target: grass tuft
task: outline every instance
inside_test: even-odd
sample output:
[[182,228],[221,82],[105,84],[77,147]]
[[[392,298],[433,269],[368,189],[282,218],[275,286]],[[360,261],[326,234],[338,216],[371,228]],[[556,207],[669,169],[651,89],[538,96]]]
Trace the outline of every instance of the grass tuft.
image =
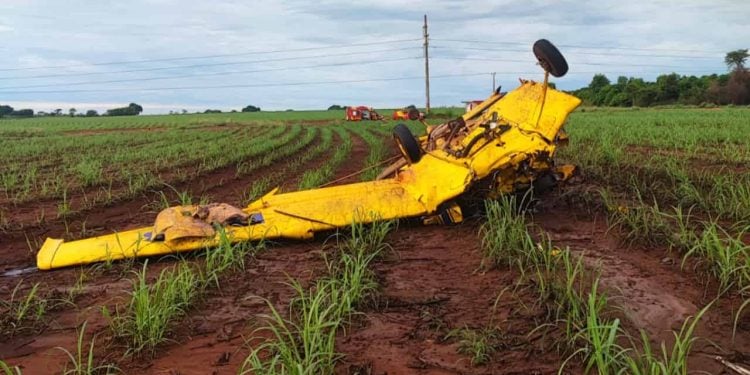
[[458,340],[458,353],[470,356],[472,366],[480,366],[486,364],[497,350],[503,346],[503,340],[505,338],[501,331],[496,327],[486,327],[479,329],[475,329],[463,328],[450,331],[446,337],[446,339],[454,338]]
[[12,336],[17,333],[36,328],[41,323],[50,306],[48,299],[41,295],[39,289],[40,283],[35,283],[24,297],[21,294],[21,289],[23,282],[19,282],[14,288],[10,296],[7,300],[0,300],[0,329],[2,329],[3,333]]
[[12,366],[12,367],[5,362],[1,360],[0,361],[0,372],[4,375],[22,375],[22,373],[19,367],[17,366]]
[[111,328],[116,337],[125,339],[128,343],[128,354],[134,354],[146,351],[152,353],[156,346],[167,340],[167,334],[171,323],[177,318],[182,316],[191,305],[196,297],[199,284],[198,277],[189,264],[183,262],[173,268],[163,270],[153,284],[149,285],[147,281],[147,262],[143,267],[133,282],[133,287],[129,304],[122,311],[118,305],[112,314],[105,306],[102,311],[110,323]]
[[515,198],[511,197],[495,201],[486,201],[486,208],[487,222],[481,227],[480,232],[485,259],[489,259],[496,265],[505,264],[510,267],[516,266],[523,274],[527,267],[527,256],[535,252],[536,248],[535,242],[528,232],[525,218],[523,214],[518,212]]
[[75,354],[61,347],[56,348],[62,351],[68,356],[69,361],[62,371],[63,375],[91,375],[104,373],[109,374],[122,372],[115,366],[110,364],[104,365],[97,365],[94,358],[95,338],[92,338],[87,350],[84,345],[84,339],[87,322],[84,322],[78,332],[78,336],[76,350]]
[[693,317],[688,317],[683,323],[679,332],[673,332],[674,340],[671,350],[667,349],[666,344],[662,342],[658,353],[653,350],[650,340],[645,332],[641,330],[641,341],[640,345],[641,349],[638,355],[625,357],[626,361],[625,372],[635,375],[683,375],[688,373],[688,356],[691,351],[694,344],[698,339],[694,334],[695,329],[698,323],[712,304],[712,302],[702,309]]
[[704,223],[702,234],[697,237],[694,243],[684,255],[682,263],[683,268],[689,257],[697,257],[708,266],[709,273],[719,282],[719,295],[722,295],[734,287],[741,290],[750,287],[750,245],[743,243],[744,231],[733,237],[714,221]]
[[217,247],[206,249],[203,266],[200,270],[198,275],[200,279],[201,286],[205,288],[211,285],[220,288],[220,276],[226,272],[231,270],[238,271],[245,269],[247,256],[256,252],[263,248],[263,243],[254,244],[249,242],[241,242],[233,244],[229,234],[224,228],[219,228],[218,232],[219,236],[219,244]]

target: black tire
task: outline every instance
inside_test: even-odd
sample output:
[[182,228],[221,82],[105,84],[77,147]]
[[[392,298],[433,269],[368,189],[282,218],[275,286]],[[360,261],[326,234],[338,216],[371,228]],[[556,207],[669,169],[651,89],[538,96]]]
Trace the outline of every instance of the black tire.
[[420,119],[420,114],[419,110],[412,108],[410,109],[409,109],[407,113],[408,119],[412,121],[416,121]]
[[568,65],[564,57],[552,43],[545,39],[540,39],[535,42],[533,46],[533,51],[541,66],[552,75],[555,77],[563,77],[568,71]]
[[533,182],[534,195],[541,195],[545,193],[550,191],[557,186],[557,180],[552,173],[547,173],[537,178]]
[[422,154],[422,150],[417,140],[406,125],[402,124],[397,124],[393,130],[394,139],[399,149],[404,157],[410,164],[417,163],[421,158]]

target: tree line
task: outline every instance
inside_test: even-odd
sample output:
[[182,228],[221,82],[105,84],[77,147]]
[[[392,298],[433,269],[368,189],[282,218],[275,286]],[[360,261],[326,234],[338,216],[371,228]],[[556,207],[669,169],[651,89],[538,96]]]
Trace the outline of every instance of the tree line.
[[726,54],[724,62],[731,71],[727,74],[716,74],[699,76],[687,76],[674,73],[659,75],[654,82],[648,82],[641,78],[619,76],[615,82],[611,82],[604,74],[596,74],[588,86],[571,92],[583,100],[585,104],[597,106],[611,106],[628,107],[632,106],[645,107],[656,105],[681,104],[694,105],[726,105],[730,104],[739,105],[745,105],[750,104],[750,73],[745,65],[749,56],[748,49],[740,49]]
[[[35,113],[32,109],[15,109],[11,106],[7,105],[0,105],[0,118],[15,118],[40,117],[55,117],[59,116],[82,117],[95,117],[100,115],[96,110],[88,110],[85,112],[80,112],[75,108],[70,108],[66,114],[64,114],[62,109],[56,109],[50,112],[40,111]],[[104,112],[103,116],[132,116],[139,115],[143,110],[142,106],[135,103],[130,103],[128,106],[124,107],[110,109]]]
[[[242,107],[241,112],[260,112],[261,108],[253,105],[249,105],[243,108]],[[208,109],[203,112],[204,114],[208,114],[223,113],[221,110],[215,109]],[[237,110],[233,109],[228,112],[231,113],[237,113]],[[181,114],[185,114],[189,113],[187,111],[183,109]],[[170,111],[170,114],[179,114],[179,112]],[[197,112],[195,113],[199,113],[201,112]]]

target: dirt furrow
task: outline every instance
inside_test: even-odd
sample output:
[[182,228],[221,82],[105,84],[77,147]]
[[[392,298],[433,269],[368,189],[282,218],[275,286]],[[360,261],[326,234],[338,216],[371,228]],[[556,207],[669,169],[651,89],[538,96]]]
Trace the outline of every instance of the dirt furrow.
[[365,167],[365,163],[369,153],[369,148],[365,141],[355,132],[347,128],[352,144],[352,147],[350,155],[345,162],[342,163],[336,171],[337,178],[342,179],[336,183],[339,184],[347,184],[357,182],[359,182],[360,175],[351,175],[360,171]]

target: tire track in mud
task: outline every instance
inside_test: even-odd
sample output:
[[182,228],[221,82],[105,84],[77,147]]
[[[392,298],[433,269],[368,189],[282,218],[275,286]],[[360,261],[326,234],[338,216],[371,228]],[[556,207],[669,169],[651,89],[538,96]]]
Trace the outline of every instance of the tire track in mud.
[[657,265],[650,263],[650,257],[642,257],[636,261],[632,260],[633,249],[621,245],[616,238],[611,237],[608,233],[605,217],[594,217],[592,221],[577,219],[574,225],[570,223],[571,211],[559,209],[534,215],[534,223],[540,225],[557,246],[568,246],[576,253],[583,256],[588,270],[600,269],[604,286],[617,291],[618,295],[616,302],[622,304],[624,314],[640,328],[655,332],[666,332],[682,322],[685,318],[699,310],[693,303],[673,296],[672,284],[689,282],[681,275],[677,275],[680,279],[663,284],[665,280],[659,280],[659,273],[672,272],[667,269],[675,264],[675,260],[665,253],[658,271],[653,268]]
[[[689,265],[681,270],[681,255],[669,251],[665,248],[650,249],[637,246],[627,246],[619,242],[608,229],[605,217],[583,213],[575,207],[556,202],[554,197],[545,197],[541,212],[533,215],[533,222],[541,227],[557,246],[568,246],[576,253],[583,255],[588,270],[599,269],[601,273],[601,282],[610,296],[610,304],[619,308],[627,320],[624,325],[630,335],[637,338],[639,329],[646,331],[655,345],[665,341],[669,346],[674,340],[673,331],[679,331],[684,320],[698,313],[703,307],[712,302],[717,293],[715,285],[706,285]],[[732,340],[734,312],[741,302],[737,297],[726,295],[717,300],[703,317],[696,330],[695,336],[705,340],[697,341],[689,361],[691,372],[721,373],[725,368],[711,359],[714,355],[721,355],[731,360],[747,364],[750,359],[750,333],[747,326],[738,328],[736,339]]]

